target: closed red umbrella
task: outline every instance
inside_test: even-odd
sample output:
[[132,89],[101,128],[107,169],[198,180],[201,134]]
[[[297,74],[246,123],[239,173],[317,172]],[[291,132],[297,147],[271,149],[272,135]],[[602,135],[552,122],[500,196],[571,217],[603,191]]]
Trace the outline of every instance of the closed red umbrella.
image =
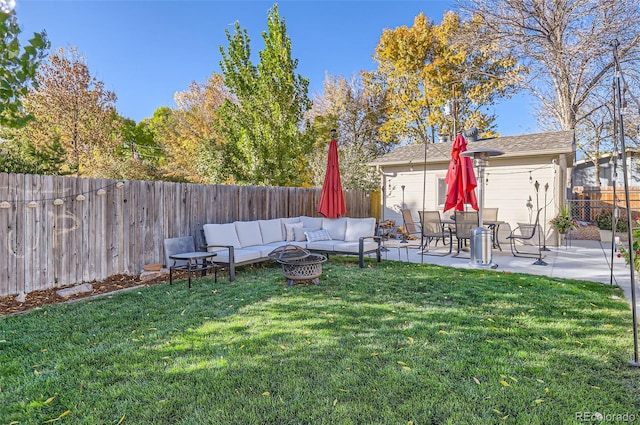
[[460,154],[466,151],[467,145],[466,141],[460,133],[453,143],[450,162],[445,179],[447,186],[447,190],[444,211],[454,208],[459,211],[464,211],[464,204],[471,204],[473,209],[479,210],[475,190],[477,183],[473,168],[472,160],[468,157],[461,157]]
[[318,212],[328,218],[337,218],[346,214],[346,209],[340,175],[337,142],[333,137],[329,146],[326,174],[318,207]]

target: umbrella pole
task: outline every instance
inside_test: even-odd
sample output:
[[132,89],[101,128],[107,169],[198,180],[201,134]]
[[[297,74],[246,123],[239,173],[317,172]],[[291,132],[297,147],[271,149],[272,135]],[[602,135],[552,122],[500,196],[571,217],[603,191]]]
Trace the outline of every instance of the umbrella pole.
[[[423,178],[423,184],[422,207],[423,215],[425,210],[426,186],[427,162],[427,143],[424,139],[424,155]],[[421,240],[421,246],[420,248],[424,251],[428,251],[429,241],[428,237],[425,244],[427,244],[425,247],[424,223],[420,222]],[[421,255],[421,264],[424,263],[424,257],[425,256]]]
[[[403,227],[402,238],[400,242],[401,243],[408,243],[408,240],[406,239],[407,225],[404,214],[404,211],[403,214],[402,213],[403,220]],[[402,209],[404,210],[405,208],[405,185],[401,185],[402,193]]]
[[547,210],[547,193],[549,188],[549,184],[547,182],[544,187],[545,188],[544,201],[544,216],[542,230],[543,228],[543,246],[541,250],[544,251],[550,251],[550,249],[546,247],[547,231],[546,232],[547,216],[546,212]]
[[626,149],[624,131],[624,122],[621,109],[622,102],[621,79],[623,79],[622,72],[617,55],[618,39],[613,42],[613,55],[615,67],[614,85],[615,91],[614,104],[616,107],[617,116],[614,117],[618,122],[618,135],[622,157],[622,169],[624,186],[628,240],[629,265],[631,289],[632,319],[633,321],[633,336],[634,352],[633,359],[628,362],[629,366],[640,367],[637,316],[636,286],[635,261],[635,257],[632,221],[628,178]]

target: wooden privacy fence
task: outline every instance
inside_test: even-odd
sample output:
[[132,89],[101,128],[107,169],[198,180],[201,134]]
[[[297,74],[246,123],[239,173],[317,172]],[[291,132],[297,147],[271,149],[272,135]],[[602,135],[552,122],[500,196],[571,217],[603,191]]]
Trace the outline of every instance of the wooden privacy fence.
[[[597,215],[604,213],[611,213],[614,205],[614,189],[612,186],[592,187],[586,187],[574,186],[571,203],[573,218],[580,220],[590,222],[595,220]],[[640,187],[633,186],[629,188],[629,202],[631,210],[631,217],[634,218],[640,216]],[[620,211],[621,217],[626,217],[626,199],[624,187],[615,187],[615,193],[616,203]]]
[[[6,295],[99,280],[115,274],[139,274],[144,264],[163,263],[163,242],[165,238],[193,235],[197,237],[203,224],[299,216],[318,216],[317,209],[321,188],[305,188],[216,185],[206,185],[152,181],[127,181],[0,173],[0,240],[2,247],[0,258],[0,295]],[[367,192],[351,190],[345,192],[347,215],[353,217],[371,217],[371,202]]]

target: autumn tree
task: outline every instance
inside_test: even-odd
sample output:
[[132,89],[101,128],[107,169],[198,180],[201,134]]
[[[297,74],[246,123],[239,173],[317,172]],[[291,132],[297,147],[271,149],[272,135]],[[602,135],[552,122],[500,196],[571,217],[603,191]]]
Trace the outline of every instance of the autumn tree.
[[[426,143],[434,138],[434,133],[453,135],[453,126],[458,130],[476,127],[481,133],[492,134],[495,117],[485,108],[495,103],[497,98],[511,95],[523,71],[509,53],[492,50],[488,46],[467,44],[458,36],[467,31],[483,31],[482,23],[478,20],[462,21],[456,13],[447,12],[438,26],[421,13],[415,18],[413,27],[404,26],[384,30],[376,49],[374,58],[378,64],[378,70],[371,75],[373,83],[386,92],[387,102],[387,120],[380,131],[383,140],[390,140],[398,136],[405,141],[415,141]],[[454,102],[454,121],[444,115],[443,108],[449,99]]]
[[267,30],[261,33],[266,47],[259,54],[260,61],[255,66],[251,60],[250,40],[247,31],[236,21],[234,34],[226,30],[228,48],[220,47],[222,60],[220,64],[226,85],[232,98],[225,101],[219,110],[220,122],[220,132],[226,143],[222,148],[224,161],[222,165],[223,172],[227,174],[228,180],[243,184],[293,186],[303,184],[307,177],[305,157],[312,147],[314,141],[303,130],[304,114],[312,106],[308,96],[308,80],[295,72],[298,61],[291,58],[291,42],[286,33],[285,21],[279,17],[277,5],[268,14]]
[[176,93],[174,97],[177,107],[170,110],[160,111],[149,125],[156,132],[159,141],[167,157],[167,162],[163,170],[164,174],[172,180],[178,180],[205,183],[224,183],[226,177],[222,172],[222,148],[223,144],[216,128],[218,117],[218,110],[228,96],[221,74],[214,74],[204,83],[192,82],[188,90]]
[[56,54],[52,55],[46,63],[42,65],[36,76],[38,87],[30,90],[25,100],[25,105],[35,118],[22,130],[22,135],[33,142],[37,150],[50,145],[58,139],[65,151],[65,161],[61,173],[73,172],[80,176],[118,177],[113,175],[111,167],[116,160],[116,149],[122,144],[120,129],[121,121],[116,112],[114,105],[116,98],[115,94],[105,89],[103,83],[92,77],[86,64],[75,48],[67,52],[61,48]]
[[336,130],[339,151],[341,178],[344,189],[352,189],[375,190],[379,184],[379,179],[368,163],[390,150],[393,145],[382,142],[379,137],[378,132],[384,117],[384,97],[380,93],[370,92],[361,75],[353,76],[348,80],[341,76],[333,76],[326,75],[323,87],[323,95],[314,99],[313,107],[308,114],[316,137],[316,147],[309,157],[313,186],[322,186],[326,172],[328,147],[332,128]]
[[[485,30],[474,34],[469,34],[470,42],[492,46],[496,49],[510,52],[531,71],[530,78],[522,85],[540,101],[541,123],[544,127],[581,132],[589,128],[594,129],[592,115],[602,110],[603,105],[599,100],[610,102],[612,98],[610,87],[614,71],[612,44],[619,41],[618,57],[630,80],[638,81],[640,52],[640,4],[635,0],[513,0],[507,2],[492,0],[465,0],[460,2],[461,8],[467,13],[483,21]],[[590,148],[603,149],[603,144],[582,144]],[[588,154],[593,158],[600,156],[600,150]],[[593,132],[587,137],[598,137]]]
[[19,37],[21,31],[19,27],[15,13],[6,14],[0,12],[0,127],[21,127],[31,116],[24,110],[22,102],[31,84],[35,84],[35,77],[37,69],[46,55],[49,45],[45,32],[35,33],[23,49]]

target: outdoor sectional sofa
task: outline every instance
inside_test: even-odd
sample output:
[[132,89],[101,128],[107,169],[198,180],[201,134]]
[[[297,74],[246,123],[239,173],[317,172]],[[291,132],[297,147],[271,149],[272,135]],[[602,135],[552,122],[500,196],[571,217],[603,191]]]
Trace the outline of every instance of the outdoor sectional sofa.
[[310,251],[326,254],[359,255],[359,267],[364,268],[364,255],[375,252],[377,261],[381,261],[381,239],[376,235],[376,222],[374,218],[355,218],[345,217],[333,219],[303,216],[299,217],[249,221],[240,221],[222,224],[204,224],[202,231],[207,250],[216,253],[213,262],[229,269],[229,281],[235,280],[235,267],[270,260],[268,256],[274,249],[289,244],[294,244]]

